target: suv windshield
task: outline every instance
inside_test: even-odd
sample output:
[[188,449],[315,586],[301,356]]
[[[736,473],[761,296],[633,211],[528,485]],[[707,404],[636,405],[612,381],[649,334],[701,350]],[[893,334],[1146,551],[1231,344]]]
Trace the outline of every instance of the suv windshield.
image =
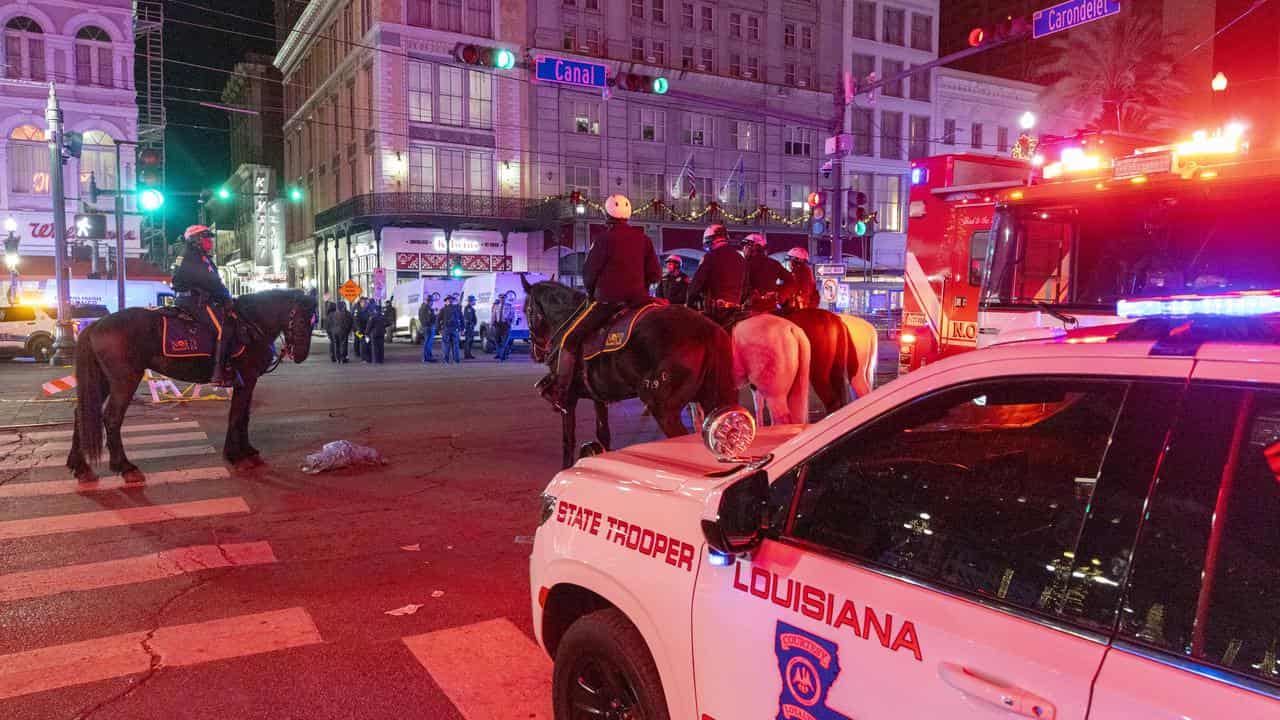
[[997,209],[983,293],[983,304],[1035,304],[1113,307],[1118,298],[1280,288],[1280,225],[1277,221],[1274,189],[1270,184],[1215,186],[1190,185],[1163,193],[1100,193],[1085,200],[1009,206]]

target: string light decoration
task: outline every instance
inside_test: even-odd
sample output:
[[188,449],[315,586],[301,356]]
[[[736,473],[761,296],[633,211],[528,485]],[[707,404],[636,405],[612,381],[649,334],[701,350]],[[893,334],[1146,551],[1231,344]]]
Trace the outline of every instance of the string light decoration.
[[1019,136],[1017,141],[1013,146],[1011,150],[1011,157],[1020,160],[1030,160],[1034,157],[1036,149],[1038,146],[1038,139],[1024,133]]
[[[740,224],[763,224],[771,219],[775,223],[790,227],[803,226],[808,220],[808,214],[794,218],[783,217],[766,205],[761,204],[753,211],[741,214],[737,214],[727,210],[716,201],[712,201],[699,210],[683,213],[674,208],[661,198],[655,198],[647,203],[633,208],[633,216],[642,216],[649,212],[653,214],[645,221],[671,221],[693,223],[698,223],[713,214],[730,222]],[[605,214],[603,204],[593,199],[582,196],[579,191],[564,194],[543,196],[542,200],[546,202],[555,200],[571,202],[575,205],[580,205],[600,214]]]

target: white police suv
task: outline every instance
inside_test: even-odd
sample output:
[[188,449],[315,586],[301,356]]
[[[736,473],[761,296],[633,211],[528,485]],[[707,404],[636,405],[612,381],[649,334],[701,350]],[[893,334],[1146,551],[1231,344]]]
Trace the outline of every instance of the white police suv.
[[693,437],[662,441],[582,459],[548,486],[531,562],[532,606],[537,637],[555,661],[553,689],[556,719],[805,720],[908,718],[1182,719],[1280,717],[1280,292],[1150,300],[1121,307],[1131,323],[959,355],[891,383],[814,426],[755,429],[740,410],[714,414],[704,426],[705,453]]

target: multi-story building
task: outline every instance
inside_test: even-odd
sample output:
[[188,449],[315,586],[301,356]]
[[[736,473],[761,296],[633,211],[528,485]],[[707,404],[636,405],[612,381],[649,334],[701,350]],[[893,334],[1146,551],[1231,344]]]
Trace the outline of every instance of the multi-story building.
[[[99,0],[95,2],[57,1],[0,4],[0,23],[4,52],[0,62],[0,168],[4,169],[0,191],[0,217],[13,217],[18,227],[22,281],[38,283],[54,277],[53,262],[54,237],[51,194],[51,164],[45,112],[51,84],[55,85],[64,118],[64,130],[82,133],[83,149],[80,157],[66,160],[63,172],[69,234],[74,231],[73,215],[89,205],[90,178],[102,189],[132,188],[135,164],[134,146],[116,144],[137,139],[137,108],[135,104],[133,10],[129,0]],[[133,277],[154,276],[154,268],[132,267],[142,253],[137,215],[125,215],[124,242],[128,274]],[[108,222],[110,238],[98,243],[102,272],[109,272],[114,262],[114,222]],[[76,251],[77,261],[71,264],[72,277],[84,278],[90,271],[91,245]],[[101,198],[96,208],[109,214],[113,208],[112,198]],[[120,152],[118,175],[116,151]],[[131,198],[125,209],[133,210]]]
[[[1043,112],[1038,102],[1043,86],[947,68],[941,68],[936,72],[933,123],[939,130],[932,144],[932,154],[959,153],[1010,156],[1023,133],[1033,137],[1048,135],[1069,136],[1083,125],[1079,118]],[[1025,130],[1021,127],[1023,116],[1028,112],[1032,113],[1033,127]]]

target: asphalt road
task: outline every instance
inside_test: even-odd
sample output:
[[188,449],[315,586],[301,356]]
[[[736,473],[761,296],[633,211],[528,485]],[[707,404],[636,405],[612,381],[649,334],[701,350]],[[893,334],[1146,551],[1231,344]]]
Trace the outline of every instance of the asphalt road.
[[[542,371],[522,355],[501,366],[486,355],[460,366],[421,365],[417,346],[391,345],[387,365],[332,365],[320,340],[307,363],[283,367],[259,385],[250,433],[269,465],[246,475],[228,471],[220,459],[227,403],[135,404],[126,421],[126,448],[150,478],[144,487],[124,488],[114,477],[81,491],[61,467],[69,434],[70,403],[36,402],[40,383],[67,371],[14,363],[0,363],[0,404],[11,426],[0,430],[0,719],[17,720],[60,718],[299,718],[550,718],[549,662],[532,641],[526,566],[539,493],[559,466],[559,419],[531,390]],[[384,453],[387,465],[308,475],[298,469],[305,455],[338,438],[368,445]],[[632,404],[614,409],[614,438],[620,445],[655,438],[657,428]],[[592,418],[582,412],[582,439]]]

